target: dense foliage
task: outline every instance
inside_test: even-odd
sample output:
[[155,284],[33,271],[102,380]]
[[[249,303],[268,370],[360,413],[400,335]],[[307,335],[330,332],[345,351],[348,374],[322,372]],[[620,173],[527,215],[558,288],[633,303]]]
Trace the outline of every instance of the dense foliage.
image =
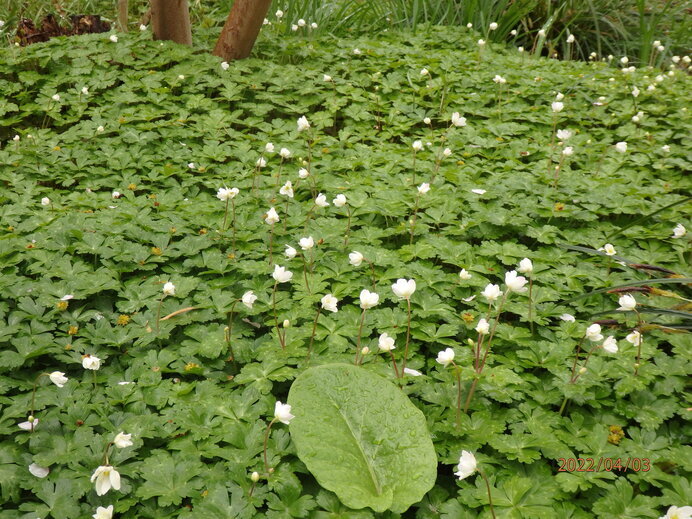
[[[462,449],[474,452],[490,483],[496,516],[518,518],[655,518],[689,498],[690,449],[683,384],[690,371],[689,336],[684,334],[689,281],[629,266],[649,263],[686,276],[690,236],[672,238],[675,224],[689,225],[690,122],[683,100],[690,84],[683,70],[660,76],[654,69],[625,73],[608,65],[533,60],[510,49],[484,47],[453,29],[430,29],[411,36],[379,35],[379,39],[264,40],[256,58],[222,66],[214,56],[151,40],[148,33],[123,36],[93,35],[3,51],[0,63],[0,181],[0,287],[4,296],[0,304],[0,519],[90,517],[98,506],[114,505],[116,518],[200,517],[394,518],[398,513],[349,509],[320,485],[297,455],[290,425],[276,424],[268,437],[269,474],[263,463],[263,440],[277,400],[285,403],[292,381],[309,366],[353,362],[362,324],[362,369],[401,384],[405,395],[425,415],[439,464],[435,487],[400,517],[457,519],[489,516],[488,495],[480,475],[459,481],[453,474]],[[494,316],[480,292],[488,283],[500,284],[525,256],[533,261],[532,305],[526,292],[508,296],[485,368],[468,411],[457,418],[457,371],[436,361],[437,352],[452,347],[465,396],[472,382],[477,319]],[[378,336],[386,332],[397,341],[393,356],[402,368],[408,307],[389,287],[399,278],[415,278],[408,368],[419,371],[395,380],[389,355],[378,353]],[[593,319],[613,319],[602,333],[618,338],[618,354],[596,350],[578,381],[570,383],[576,349]],[[110,461],[122,476],[121,488],[98,497],[90,477],[103,462],[104,449],[119,431],[132,435],[133,446],[110,449]],[[649,459],[649,470],[560,471],[561,458]],[[616,311],[619,294],[591,291],[653,278],[667,281],[645,285],[670,292],[633,292],[641,313]],[[267,252],[272,246],[274,262],[295,272],[291,282],[275,284]],[[379,305],[361,312],[358,296],[364,288],[380,293]],[[642,331],[641,365],[634,376],[637,347],[624,339],[636,327]],[[216,195],[220,187],[238,187],[231,211]],[[316,313],[327,292],[339,299],[337,312]],[[69,380],[60,388],[45,378],[38,374],[63,371]],[[18,428],[32,411],[38,421],[33,432]],[[250,289],[258,298],[251,309],[237,302]],[[285,180],[293,181],[294,199],[278,194]],[[274,206],[281,220],[271,227],[263,220]],[[366,257],[360,267],[348,263],[351,250]],[[28,471],[31,464],[51,470],[43,479]],[[609,242],[617,249],[614,257],[594,251]],[[312,128],[297,132],[296,119],[306,115]],[[303,252],[297,242],[310,235],[316,245]],[[562,112],[550,109],[558,92],[564,94]],[[574,132],[566,142],[554,138],[556,128]],[[466,125],[449,125],[454,111],[466,118]],[[328,208],[314,204],[317,193],[327,194]],[[292,260],[283,255],[287,244],[300,251]],[[594,253],[572,251],[558,244],[583,246]],[[337,194],[345,194],[347,205],[334,207]],[[316,334],[309,362],[306,358],[314,325]],[[283,161],[277,153],[283,146],[293,153]],[[311,176],[298,180],[298,168],[307,168]]]

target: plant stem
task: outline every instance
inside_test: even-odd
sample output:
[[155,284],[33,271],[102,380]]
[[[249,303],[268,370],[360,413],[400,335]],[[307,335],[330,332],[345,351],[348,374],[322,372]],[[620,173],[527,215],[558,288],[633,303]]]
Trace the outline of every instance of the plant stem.
[[573,380],[576,372],[576,369],[578,362],[579,355],[581,351],[581,347],[583,342],[586,337],[586,335],[584,335],[578,344],[572,369],[570,380],[571,381]]
[[316,316],[313,323],[312,331],[307,354],[306,359],[307,362],[309,362],[312,349],[315,335],[316,331],[316,327],[318,322],[319,317],[321,313],[321,306],[318,306],[318,308]]
[[456,421],[456,427],[459,428],[460,426],[461,402],[462,397],[461,374],[461,368],[452,360],[452,364],[454,368],[457,382],[457,398]]
[[273,234],[274,224],[272,223],[270,227],[270,231],[269,250],[269,265],[271,266],[273,263]]
[[345,234],[344,242],[343,247],[347,247],[351,225],[351,221],[352,213],[350,206],[347,206],[348,216],[347,228]]
[[106,465],[106,466],[110,465],[108,456],[109,450],[112,445],[114,445],[114,442],[110,442],[106,445],[102,459],[102,465]]
[[307,265],[306,261],[305,256],[302,252],[300,255],[303,262],[303,271],[304,279],[308,293],[309,294],[311,294],[310,286],[309,286],[307,274]]
[[227,343],[231,357],[232,362],[236,365],[236,361],[232,345],[233,320],[234,313],[234,309],[238,301],[239,300],[235,300],[232,305],[230,310],[228,314],[228,328]]
[[273,312],[275,319],[275,324],[279,341],[283,351],[285,349],[285,345],[283,336],[279,327],[278,319],[276,309],[276,294],[278,283],[276,280],[273,288],[272,299]]
[[553,119],[551,139],[550,149],[549,153],[548,162],[548,174],[550,174],[552,166],[553,159],[553,155],[555,143],[555,137],[557,122],[557,115],[554,111],[553,115]]
[[376,285],[376,279],[374,267],[374,264],[370,261],[366,259],[370,267],[372,276],[372,283],[373,291],[375,291]]
[[393,365],[394,373],[395,371],[395,375],[396,379],[403,378],[404,372],[402,367],[401,375],[398,371],[396,361],[394,356],[392,350],[389,351]]
[[403,371],[406,367],[410,338],[411,313],[411,307],[410,298],[407,298],[407,330],[405,348],[404,353],[404,357],[402,362],[402,366],[401,377],[403,377],[404,371]]
[[163,294],[159,302],[159,304],[157,309],[156,328],[156,332],[158,336],[159,330],[160,315],[162,304],[162,303],[166,295],[167,294]]
[[280,183],[281,175],[284,159],[285,158],[281,157],[279,169],[277,175],[276,186],[275,186],[278,190]]
[[357,349],[354,364],[358,365],[359,356],[361,351],[361,338],[362,332],[365,316],[366,309],[364,308],[362,312],[360,322],[357,343]]
[[528,317],[530,328],[531,334],[533,334],[534,330],[533,322],[532,317],[533,304],[532,299],[532,294],[533,276],[529,274],[529,298]]
[[232,252],[235,258],[236,252],[236,214],[235,203],[233,199],[231,200],[232,210]]
[[263,456],[265,468],[265,472],[269,474],[269,467],[267,457],[267,450],[268,440],[270,432],[272,426],[275,422],[277,418],[273,418],[270,422],[267,427],[265,432],[264,441]]
[[493,518],[494,519],[496,519],[496,517],[493,506],[490,486],[489,481],[487,477],[484,472],[479,469],[477,469],[479,473],[482,477],[485,482],[488,494],[490,511]]
[[222,233],[225,232],[227,220],[228,213],[229,199],[226,199],[225,209],[224,218],[222,226]]
[[[637,353],[634,375],[637,376],[641,358],[641,346],[643,341],[641,335],[641,331],[638,338]],[[637,316],[638,322],[636,329],[640,329],[642,324],[642,320],[641,315],[635,308],[634,310]]]
[[413,169],[412,183],[414,187],[416,183],[416,151],[414,148],[413,152],[412,171]]
[[414,235],[414,231],[417,218],[417,212],[419,204],[420,198],[420,192],[419,192],[416,198],[413,215],[412,218],[410,230],[410,244],[413,244]]

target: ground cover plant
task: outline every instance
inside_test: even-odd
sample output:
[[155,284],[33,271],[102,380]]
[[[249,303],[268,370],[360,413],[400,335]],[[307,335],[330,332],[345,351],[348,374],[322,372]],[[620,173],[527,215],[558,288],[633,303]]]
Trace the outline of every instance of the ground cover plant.
[[684,98],[689,86],[684,59],[672,71],[533,59],[449,28],[428,28],[413,35],[382,34],[376,39],[263,39],[254,59],[227,64],[205,53],[149,39],[149,34],[91,35],[2,51],[0,240],[2,344],[0,355],[0,518],[151,517],[370,517],[655,518],[688,504],[690,456],[685,379],[689,374],[689,259],[690,125]]

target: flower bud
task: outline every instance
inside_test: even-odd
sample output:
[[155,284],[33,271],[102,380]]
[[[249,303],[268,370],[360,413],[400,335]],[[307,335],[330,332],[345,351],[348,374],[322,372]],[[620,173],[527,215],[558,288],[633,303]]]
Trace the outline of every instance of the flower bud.
[[290,321],[287,319],[283,321],[283,328],[289,328],[291,325]]
[[369,347],[366,346],[361,349],[361,354],[363,355],[367,355],[370,351]]
[[587,372],[587,368],[586,367],[582,367],[579,369],[579,373],[582,374],[586,373]]
[[252,473],[250,477],[251,481],[255,482],[255,483],[259,481],[260,477],[259,473],[255,471]]

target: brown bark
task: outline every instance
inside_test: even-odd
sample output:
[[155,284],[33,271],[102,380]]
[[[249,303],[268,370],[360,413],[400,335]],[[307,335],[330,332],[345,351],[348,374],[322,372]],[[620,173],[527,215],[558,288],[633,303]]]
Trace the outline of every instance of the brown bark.
[[128,0],[118,0],[118,18],[119,30],[123,32],[128,32]]
[[192,41],[188,2],[187,0],[151,0],[151,9],[154,40],[170,40],[180,44],[191,45]]
[[271,0],[236,0],[233,5],[214,49],[213,54],[227,61],[247,58],[250,54],[271,4]]

